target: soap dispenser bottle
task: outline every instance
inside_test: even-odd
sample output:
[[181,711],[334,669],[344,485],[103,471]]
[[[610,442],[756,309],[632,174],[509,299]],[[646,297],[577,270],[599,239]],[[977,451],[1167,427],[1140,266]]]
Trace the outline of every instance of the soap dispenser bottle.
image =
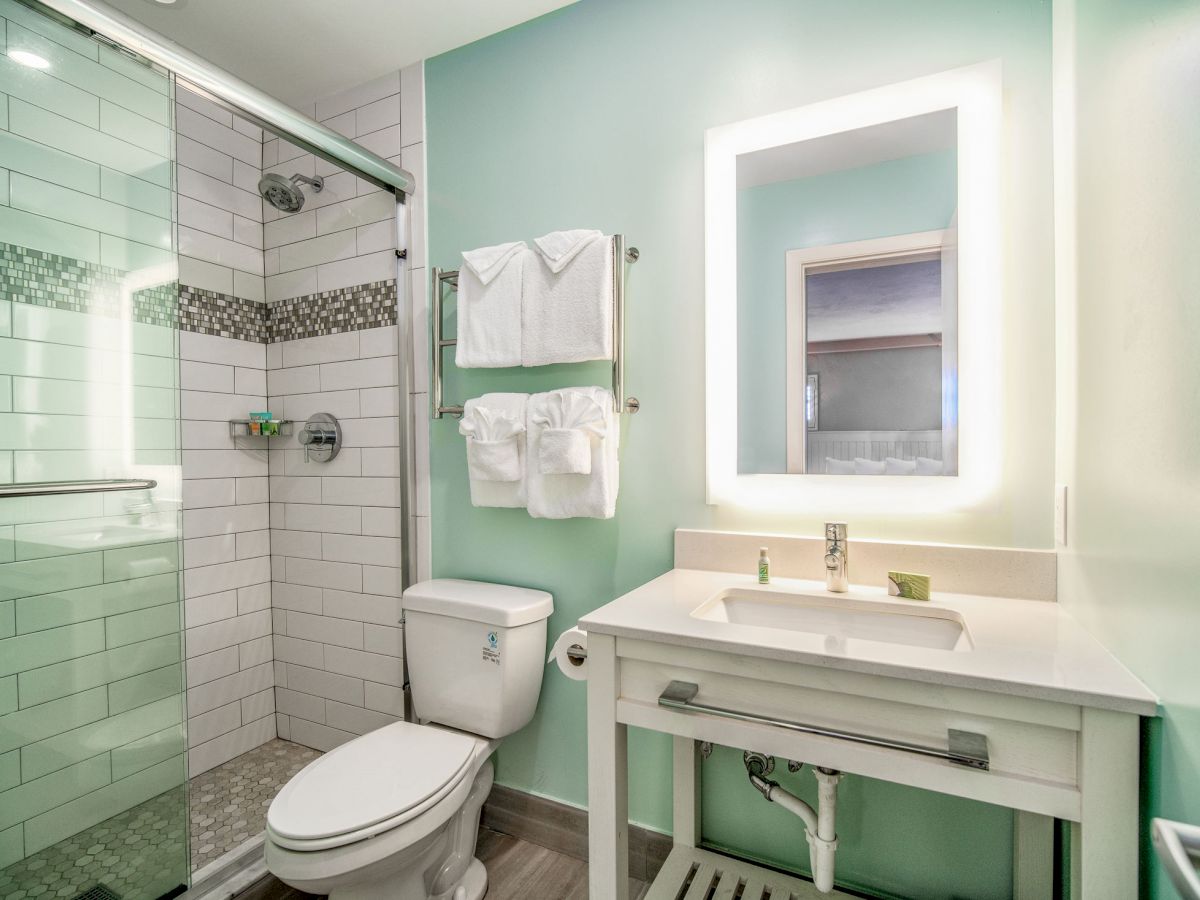
[[761,584],[769,584],[770,580],[770,561],[767,555],[767,548],[763,546],[760,550],[760,554],[758,562],[758,582]]

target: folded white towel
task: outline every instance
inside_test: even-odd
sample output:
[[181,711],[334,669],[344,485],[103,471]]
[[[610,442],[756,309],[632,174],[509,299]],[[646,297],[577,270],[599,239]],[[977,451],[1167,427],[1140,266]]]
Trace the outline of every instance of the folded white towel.
[[[560,519],[578,517],[610,518],[614,515],[619,486],[619,424],[613,409],[613,399],[610,391],[597,387],[586,387],[533,395],[529,401],[529,422],[526,461],[526,475],[529,515],[538,518]],[[545,424],[556,405],[575,409],[575,398],[550,399],[557,395],[576,394],[595,402],[603,414],[603,424],[593,429],[578,429],[589,435],[590,453],[590,474],[544,474],[541,469],[542,440],[548,428]]]
[[542,427],[539,444],[538,463],[540,473],[544,475],[592,474],[592,440],[604,436],[607,426],[605,410],[595,398],[578,390],[562,390],[549,393],[544,401],[532,407],[530,413],[533,423]]
[[531,254],[524,242],[514,242],[465,252],[458,279],[456,365],[461,368],[492,367],[508,367],[521,365],[522,325],[521,321],[522,277],[526,257]]
[[523,473],[520,445],[524,440],[525,425],[512,410],[491,408],[481,405],[476,405],[465,411],[459,426],[460,433],[466,436],[469,477],[476,481],[512,482],[521,480]]
[[915,473],[917,466],[916,460],[908,460],[892,457],[885,457],[885,475],[911,475]]
[[860,457],[854,457],[854,474],[859,475],[881,475],[885,474],[886,465],[884,461],[880,461],[872,460]]
[[830,457],[826,457],[826,474],[837,475],[851,475],[855,474],[855,467],[853,461]]
[[944,474],[944,462],[940,460],[918,456],[916,460],[915,474],[922,475],[940,475]]
[[613,353],[614,268],[613,259],[613,240],[592,229],[551,233],[535,240],[536,249],[523,266],[522,365],[533,366],[611,358]]
[[[526,459],[527,453],[525,435],[528,395],[515,393],[491,393],[465,402],[460,431],[467,434],[468,461],[471,501],[475,507],[524,508],[527,496]],[[516,479],[495,480],[487,476],[494,474],[511,474],[511,451],[516,453]],[[481,433],[486,436],[482,444],[475,444],[476,435]],[[507,449],[488,444],[506,443]],[[492,435],[504,435],[508,431],[508,437],[491,438]],[[474,445],[474,460],[471,452]]]

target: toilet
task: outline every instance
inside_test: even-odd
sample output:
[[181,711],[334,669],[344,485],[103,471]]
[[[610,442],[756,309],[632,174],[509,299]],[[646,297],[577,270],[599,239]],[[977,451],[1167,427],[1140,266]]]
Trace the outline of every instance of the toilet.
[[487,891],[487,870],[474,856],[481,807],[493,784],[492,756],[501,738],[522,728],[533,716],[540,692],[546,642],[546,621],[553,609],[552,595],[541,591],[465,580],[439,579],[418,583],[404,592],[405,639],[412,700],[419,723],[397,722],[361,736],[314,760],[287,783],[269,807],[266,831],[266,863],[273,875],[295,888],[339,900],[480,900]]

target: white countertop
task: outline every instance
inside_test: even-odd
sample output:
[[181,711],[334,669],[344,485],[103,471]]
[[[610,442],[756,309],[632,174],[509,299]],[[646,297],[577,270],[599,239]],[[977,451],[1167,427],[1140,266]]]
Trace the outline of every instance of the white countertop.
[[[1157,715],[1158,698],[1055,602],[937,593],[927,603],[889,597],[884,588],[854,586],[845,595],[826,592],[821,582],[773,577],[769,586],[760,586],[753,575],[676,568],[579,619],[579,626],[591,632],[904,679],[988,691],[1152,716]],[[825,635],[694,618],[692,611],[721,591],[731,587],[828,596],[834,606],[842,597],[893,607],[948,610],[963,617],[973,647],[966,650],[943,650],[864,640],[831,641]]]

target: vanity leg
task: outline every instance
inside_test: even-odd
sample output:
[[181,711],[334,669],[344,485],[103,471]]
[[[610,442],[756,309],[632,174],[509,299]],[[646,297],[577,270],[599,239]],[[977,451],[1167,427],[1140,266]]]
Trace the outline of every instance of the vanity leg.
[[1139,721],[1136,715],[1084,708],[1079,758],[1079,780],[1081,791],[1081,821],[1071,826],[1071,893],[1073,900],[1127,900],[1138,896],[1139,876]]
[[1014,833],[1013,894],[1014,900],[1052,900],[1054,887],[1054,818],[1024,811],[1014,810]]
[[593,634],[589,637],[587,691],[588,744],[589,854],[589,900],[628,900],[628,822],[627,727],[617,722],[616,703],[619,690],[614,638],[609,635]]
[[690,737],[673,736],[673,834],[674,844],[689,847],[697,847],[701,838],[700,819],[700,762],[697,742]]

